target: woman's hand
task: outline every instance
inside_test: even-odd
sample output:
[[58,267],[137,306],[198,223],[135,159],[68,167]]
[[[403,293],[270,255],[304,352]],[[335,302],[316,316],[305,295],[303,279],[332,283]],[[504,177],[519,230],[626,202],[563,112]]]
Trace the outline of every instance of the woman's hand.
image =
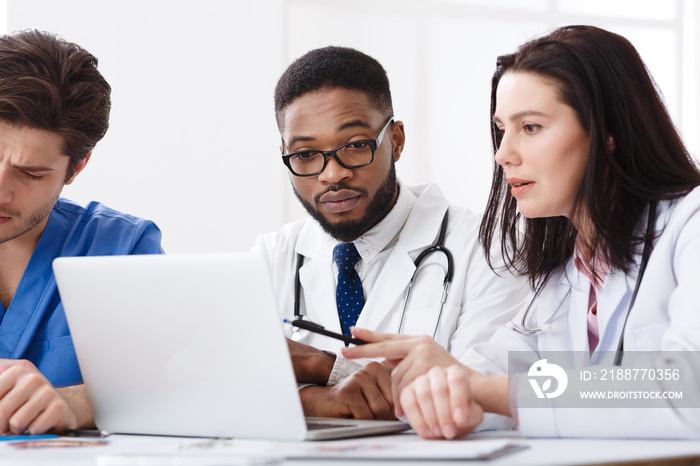
[[359,328],[352,328],[353,336],[372,344],[342,348],[342,354],[347,358],[372,358],[383,357],[390,366],[394,368],[392,372],[392,393],[395,403],[396,417],[404,416],[404,412],[400,402],[400,392],[417,377],[427,372],[435,366],[446,367],[460,363],[431,338],[427,336],[417,336],[386,334]]
[[460,363],[447,367],[433,367],[426,373],[417,377],[400,392],[400,402],[410,425],[422,438],[430,439],[439,438],[451,439],[471,432],[483,421],[483,409],[474,399],[471,392],[471,371]]
[[462,364],[430,337],[386,334],[353,327],[353,336],[370,344],[344,348],[340,351],[348,358],[371,358],[384,357],[387,363],[392,366],[392,392],[397,417],[406,416],[412,426],[422,438],[451,438],[467,434],[482,422],[484,411],[510,415],[508,404],[508,381],[506,375],[496,376],[483,374],[472,370]]

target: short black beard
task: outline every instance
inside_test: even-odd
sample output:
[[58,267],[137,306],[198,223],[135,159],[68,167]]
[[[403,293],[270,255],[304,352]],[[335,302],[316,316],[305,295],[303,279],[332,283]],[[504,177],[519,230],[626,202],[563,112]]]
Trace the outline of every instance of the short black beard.
[[[392,208],[392,203],[398,191],[398,187],[394,162],[392,159],[390,170],[386,178],[369,204],[367,211],[361,219],[342,221],[335,223],[328,222],[313,205],[303,199],[292,184],[293,191],[310,216],[319,223],[328,234],[342,242],[351,242],[365,233],[385,217]],[[339,184],[330,187],[324,192],[338,191],[342,189],[350,189],[358,192],[358,189]]]

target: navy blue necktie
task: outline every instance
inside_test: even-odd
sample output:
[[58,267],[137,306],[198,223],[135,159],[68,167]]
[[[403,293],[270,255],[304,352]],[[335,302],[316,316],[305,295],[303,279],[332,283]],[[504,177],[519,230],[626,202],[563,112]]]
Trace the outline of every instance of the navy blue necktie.
[[355,325],[364,305],[364,295],[360,279],[354,267],[361,257],[353,243],[341,243],[335,246],[333,253],[334,259],[338,267],[338,281],[336,293],[336,299],[339,316],[343,333],[350,336],[350,327]]

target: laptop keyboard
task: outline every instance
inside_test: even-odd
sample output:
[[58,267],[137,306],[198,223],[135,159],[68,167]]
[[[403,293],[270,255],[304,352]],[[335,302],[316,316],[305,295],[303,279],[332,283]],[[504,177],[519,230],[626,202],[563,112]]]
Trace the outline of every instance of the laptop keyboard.
[[307,422],[307,429],[310,430],[328,429],[337,428],[354,427],[358,424],[334,424],[318,422]]

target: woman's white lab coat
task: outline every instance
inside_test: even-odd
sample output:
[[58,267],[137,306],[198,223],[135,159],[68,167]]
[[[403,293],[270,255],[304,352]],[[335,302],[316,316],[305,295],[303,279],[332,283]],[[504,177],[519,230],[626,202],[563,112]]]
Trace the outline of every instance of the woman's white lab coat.
[[[552,399],[549,408],[518,408],[518,418],[521,431],[528,436],[690,438],[700,438],[700,409],[689,407],[691,395],[697,400],[696,392],[700,392],[700,364],[696,353],[700,350],[700,199],[700,187],[685,197],[671,202],[666,201],[659,203],[656,226],[658,237],[624,331],[624,354],[640,351],[683,351],[683,358],[658,358],[653,361],[654,368],[680,367],[686,400],[667,400],[667,408],[646,409],[642,407],[603,409],[588,409],[557,406],[557,399]],[[463,360],[472,368],[490,373],[508,373],[508,351],[535,352],[534,359],[543,358],[550,351],[579,351],[588,357],[587,316],[590,281],[570,261],[564,273],[552,277],[532,306],[526,318],[526,327],[541,327],[563,300],[562,308],[551,323],[551,331],[528,336],[507,327],[498,330],[489,343],[472,348]],[[612,356],[617,348],[637,277],[637,268],[628,274],[612,273],[607,277],[599,294],[597,311],[600,341],[587,364],[603,368],[612,366]],[[522,374],[516,387],[510,384],[519,400],[531,388],[527,376]],[[513,324],[520,325],[526,305],[513,320]],[[580,369],[569,372],[569,380],[580,378]],[[495,417],[483,427],[498,426]],[[509,372],[527,371],[528,367],[520,367]],[[669,388],[667,384],[659,383],[658,390]],[[563,299],[570,288],[572,292],[568,300]]]
[[[523,280],[497,277],[487,266],[477,237],[481,216],[459,207],[449,206],[449,220],[444,244],[452,252],[454,260],[454,275],[447,302],[437,329],[436,340],[459,358],[474,344],[487,341],[496,330],[512,318],[531,292]],[[281,232],[259,237],[257,247],[268,265],[278,308],[283,318],[293,319],[294,283],[297,252],[304,256],[304,264],[299,272],[302,289],[301,313],[310,320],[336,332],[341,332],[336,303],[336,279],[332,259],[332,246],[338,242],[324,232],[316,221],[308,219],[286,225]],[[365,265],[376,269],[369,272],[373,282],[356,326],[384,332],[397,333],[403,300],[410,279],[416,268],[413,262],[419,253],[435,243],[448,202],[436,184],[413,187],[401,184],[401,189],[410,189],[417,198],[396,242]],[[436,322],[442,290],[442,272],[436,274],[437,267],[422,272],[417,278],[405,318],[403,333],[432,335]],[[344,343],[316,334],[309,334],[302,342],[318,348],[337,352]],[[338,358],[331,383],[360,367],[357,362]],[[428,261],[444,262],[442,254],[434,254]],[[381,222],[373,228],[381,228]]]

